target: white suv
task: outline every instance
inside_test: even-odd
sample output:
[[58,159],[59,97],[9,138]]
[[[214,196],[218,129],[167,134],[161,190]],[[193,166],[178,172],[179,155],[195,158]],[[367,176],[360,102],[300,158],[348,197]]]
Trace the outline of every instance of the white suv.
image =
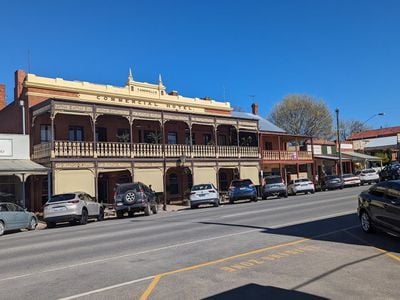
[[70,224],[77,222],[82,225],[86,224],[89,218],[95,218],[100,221],[104,219],[104,210],[101,204],[89,195],[83,192],[72,192],[74,193],[69,193],[54,195],[47,202],[44,207],[44,220],[49,228],[55,227],[56,223],[63,222],[70,222]]

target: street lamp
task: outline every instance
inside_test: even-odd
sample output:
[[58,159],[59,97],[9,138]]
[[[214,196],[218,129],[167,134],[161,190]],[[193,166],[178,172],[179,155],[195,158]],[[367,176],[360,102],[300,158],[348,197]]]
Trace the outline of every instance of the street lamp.
[[340,179],[343,180],[343,170],[342,163],[341,146],[340,138],[339,127],[339,110],[337,107],[335,110],[336,114],[336,118],[337,138],[338,147],[339,159],[339,165]]
[[362,126],[368,122],[368,121],[377,116],[384,116],[385,114],[384,112],[380,112],[375,114],[374,114],[361,124],[361,126]]

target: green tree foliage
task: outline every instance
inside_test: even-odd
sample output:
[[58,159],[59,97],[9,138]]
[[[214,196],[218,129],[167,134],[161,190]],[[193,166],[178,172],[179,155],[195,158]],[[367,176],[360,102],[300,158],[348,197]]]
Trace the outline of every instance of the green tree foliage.
[[306,95],[293,94],[287,96],[279,103],[274,107],[268,117],[268,119],[281,128],[292,134],[304,135],[327,139],[332,138],[332,116],[326,104],[323,100],[318,100],[312,96]]

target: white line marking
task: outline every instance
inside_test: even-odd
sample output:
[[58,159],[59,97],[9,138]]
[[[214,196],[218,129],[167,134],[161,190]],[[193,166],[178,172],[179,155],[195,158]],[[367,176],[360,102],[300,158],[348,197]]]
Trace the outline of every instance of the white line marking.
[[[151,279],[152,279],[157,275],[155,275],[143,278],[132,281],[122,283],[115,285],[102,288],[83,293],[70,296],[70,297],[58,299],[59,300],[66,300],[75,299],[80,297],[89,295],[119,287],[139,282]],[[314,236],[317,237],[325,236],[329,235],[344,231],[358,227],[358,225],[356,226],[347,227],[345,228]],[[282,225],[283,228],[286,225]],[[277,226],[273,226],[277,228],[279,227]],[[334,215],[338,215],[340,214],[336,214]],[[250,231],[254,231],[256,230],[252,230]]]
[[149,280],[154,278],[156,276],[150,276],[146,277],[118,284],[91,291],[63,298],[58,299],[61,300],[69,300],[78,298],[89,295],[105,291],[116,288],[132,284],[137,283],[143,281]]
[[[168,249],[200,243],[219,239],[239,235],[266,230],[257,228],[245,231],[229,234],[214,237],[192,241],[170,245],[138,252],[116,256],[75,264],[56,268],[39,271],[32,273],[27,273],[6,278],[0,279],[0,282],[6,281],[33,276],[38,276],[36,275],[41,274],[64,270],[87,265],[92,264],[101,263],[113,260],[118,259],[140,255],[164,250]],[[335,214],[318,217],[310,219],[301,220],[291,223],[275,225],[270,226],[266,226],[266,228],[276,229],[282,227],[298,224],[306,222],[315,221],[335,216],[345,215],[354,212],[353,210]]]
[[46,273],[63,270],[72,268],[91,264],[100,263],[112,260],[144,254],[160,251],[176,247],[184,246],[214,240],[232,236],[244,234],[257,231],[261,231],[263,229],[254,229],[250,230],[219,236],[187,242],[176,244],[174,244],[158,248],[146,250],[144,251],[116,256],[95,260],[67,266],[61,267],[40,271],[33,273],[28,273],[10,277],[6,278],[0,279],[0,282],[10,280],[26,277],[39,274]]

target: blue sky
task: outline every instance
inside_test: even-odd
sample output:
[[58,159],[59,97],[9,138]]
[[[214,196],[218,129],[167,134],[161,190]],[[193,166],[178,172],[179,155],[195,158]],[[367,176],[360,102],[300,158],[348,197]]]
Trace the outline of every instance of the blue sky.
[[157,82],[159,72],[168,90],[176,90],[185,96],[200,97],[209,96],[215,99],[230,101],[232,105],[249,110],[253,100],[259,103],[261,116],[266,116],[274,105],[287,94],[306,93],[325,100],[332,112],[338,106],[342,118],[364,121],[376,113],[384,111],[386,115],[372,118],[367,124],[374,127],[400,125],[400,1],[393,0],[367,1],[346,0],[238,1],[118,1],[61,0],[57,1],[16,1],[4,0],[2,4],[2,16],[0,20],[0,82],[7,84],[7,99],[12,101],[13,74],[16,69],[24,69],[38,75],[122,86],[126,81],[129,67],[133,68],[134,78],[139,81]]

